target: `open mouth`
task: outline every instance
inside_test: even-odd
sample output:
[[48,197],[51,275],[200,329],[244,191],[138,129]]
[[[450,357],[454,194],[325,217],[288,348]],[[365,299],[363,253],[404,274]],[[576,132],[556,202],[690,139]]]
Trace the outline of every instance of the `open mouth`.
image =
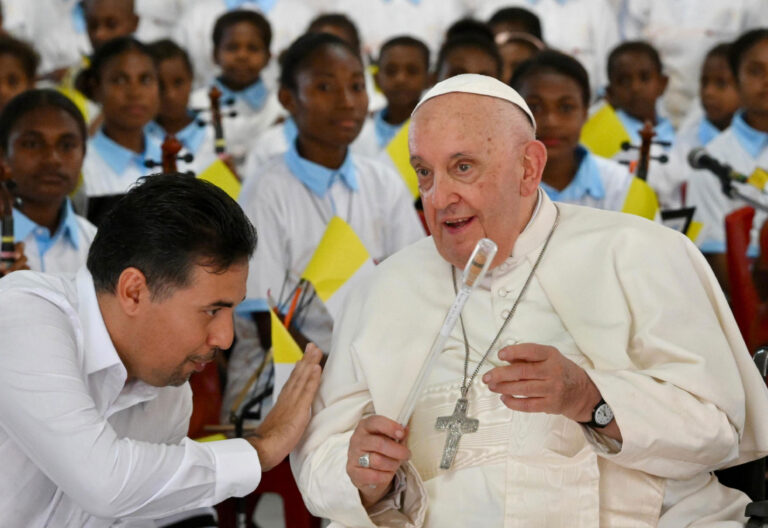
[[459,218],[447,220],[446,219],[443,223],[446,228],[449,232],[454,233],[460,231],[470,224],[474,219],[474,217],[467,217],[463,218]]

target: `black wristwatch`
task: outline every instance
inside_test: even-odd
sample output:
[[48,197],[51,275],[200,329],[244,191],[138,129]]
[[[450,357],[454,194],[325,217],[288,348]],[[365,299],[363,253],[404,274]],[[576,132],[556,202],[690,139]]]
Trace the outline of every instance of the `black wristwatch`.
[[588,422],[579,422],[583,425],[596,428],[603,428],[609,425],[614,418],[613,410],[609,406],[602,397],[592,411],[592,419]]

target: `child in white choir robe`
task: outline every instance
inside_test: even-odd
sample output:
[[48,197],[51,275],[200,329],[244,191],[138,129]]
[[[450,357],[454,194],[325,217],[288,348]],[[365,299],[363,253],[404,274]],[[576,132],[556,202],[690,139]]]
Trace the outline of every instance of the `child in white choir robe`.
[[[765,94],[766,73],[768,69],[768,29],[758,29],[747,32],[731,44],[728,61],[735,76],[742,107],[734,116],[729,127],[706,146],[706,152],[712,157],[745,175],[750,175],[757,168],[768,169],[768,98]],[[727,291],[729,287],[725,262],[726,243],[724,221],[727,214],[748,204],[742,200],[729,198],[722,191],[720,181],[710,171],[688,169],[687,204],[696,207],[694,219],[702,223],[703,227],[696,243],[707,258],[723,288]],[[755,257],[759,251],[757,235],[768,215],[756,209],[748,254]],[[768,197],[760,190],[752,185],[732,182],[733,186],[740,192],[764,205],[768,205]]]
[[[247,155],[255,139],[272,125],[284,114],[273,90],[269,89],[260,74],[270,60],[271,28],[265,17],[256,11],[248,10],[234,10],[226,13],[217,20],[213,30],[214,60],[221,69],[221,75],[215,78],[210,86],[193,91],[190,104],[197,109],[210,109],[200,114],[205,119],[211,119],[209,92],[213,85],[221,91],[222,124],[227,153],[231,155],[238,170],[242,170]],[[227,115],[234,111],[236,115]]]
[[92,49],[96,50],[108,41],[118,37],[133,35],[136,31],[139,23],[139,18],[134,9],[134,0],[85,0],[82,5],[87,32]]
[[378,71],[375,77],[376,82],[386,98],[387,106],[373,114],[377,140],[380,148],[384,150],[410,116],[422,93],[429,85],[429,72],[430,56],[429,49],[421,40],[408,36],[401,36],[389,40],[381,47],[378,60]]
[[[187,51],[193,63],[195,73],[194,88],[208,85],[218,73],[218,69],[213,60],[213,47],[210,37],[216,20],[224,13],[237,9],[244,9],[257,11],[265,16],[270,23],[273,35],[271,52],[276,56],[296,38],[303,33],[311,19],[321,11],[317,2],[308,2],[304,0],[190,0],[176,26],[173,39]],[[265,80],[270,87],[274,87],[275,78],[271,77]],[[274,67],[274,77],[278,73]]]
[[659,201],[667,208],[678,208],[686,205],[686,197],[687,177],[690,173],[687,156],[695,148],[705,147],[718,135],[730,125],[733,116],[740,106],[740,101],[735,79],[728,62],[729,44],[723,43],[711,49],[707,54],[701,67],[699,95],[701,105],[693,108],[677,132],[674,145],[669,156],[669,163],[660,167],[667,176],[662,180],[668,184],[668,188],[658,189]]
[[456,36],[445,41],[439,51],[433,74],[433,79],[438,82],[454,76],[466,73],[473,73],[490,76],[498,79],[502,76],[503,62],[497,46],[493,40],[480,34],[469,33]]
[[208,123],[197,119],[197,113],[190,109],[188,105],[192,86],[193,73],[191,63],[187,54],[180,46],[167,38],[147,45],[155,60],[158,71],[160,94],[160,104],[157,116],[146,126],[149,133],[162,143],[168,134],[173,134],[183,147],[179,154],[180,158],[190,153],[194,158],[189,162],[181,159],[177,161],[177,169],[181,172],[190,171],[198,175],[218,159],[215,152],[213,127]]
[[21,199],[21,207],[13,209],[14,238],[17,243],[17,262],[6,270],[0,265],[0,276],[17,268],[50,273],[75,273],[85,262],[96,228],[84,218],[75,214],[68,196],[76,188],[85,153],[86,127],[82,115],[75,105],[60,92],[52,90],[30,90],[16,97],[0,112],[0,146],[4,163],[16,184],[15,195]]
[[[298,39],[286,52],[282,61],[280,100],[291,115],[299,133],[285,154],[274,157],[258,177],[246,181],[239,200],[260,235],[259,247],[251,260],[246,299],[238,308],[236,326],[240,339],[233,352],[229,370],[231,375],[224,404],[225,410],[270,345],[268,291],[279,303],[295,287],[333,216],[338,216],[352,228],[375,262],[379,262],[400,249],[424,236],[410,196],[402,180],[392,169],[371,159],[351,153],[349,146],[360,131],[365,120],[368,100],[364,84],[363,64],[358,54],[344,41],[330,34],[308,34]],[[308,307],[298,327],[299,341],[310,339],[325,351],[329,350],[333,320],[321,302],[316,298]],[[259,331],[256,337],[254,320]]]
[[159,93],[157,71],[153,59],[146,46],[131,37],[121,37],[107,42],[95,52],[89,68],[82,73],[89,97],[98,102],[102,106],[103,125],[89,141],[83,171],[85,193],[89,198],[119,195],[124,193],[141,176],[158,171],[147,167],[148,160],[157,163],[161,161],[160,142],[146,131],[145,127],[157,113],[159,106]]
[[582,127],[586,121],[588,105],[590,99],[588,73],[575,58],[553,50],[546,50],[519,65],[510,83],[523,97],[533,113],[537,124],[537,137],[547,147],[547,161],[540,186],[552,200],[617,211],[622,210],[631,181],[631,177],[627,168],[617,162],[594,155],[579,143]]
[[540,21],[538,17],[530,11],[521,7],[507,7],[499,10],[488,19],[488,25],[493,33],[504,63],[502,78],[503,82],[509,82],[517,66],[522,62],[530,58],[544,48],[542,37]]

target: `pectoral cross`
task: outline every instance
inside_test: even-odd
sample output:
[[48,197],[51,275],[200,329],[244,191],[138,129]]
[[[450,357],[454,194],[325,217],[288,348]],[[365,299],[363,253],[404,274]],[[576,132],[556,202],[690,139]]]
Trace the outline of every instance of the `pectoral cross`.
[[468,399],[459,397],[452,415],[446,416],[438,417],[435,426],[437,430],[447,430],[447,436],[441,461],[440,468],[445,470],[450,468],[457,452],[460,438],[464,434],[477,432],[480,420],[467,417]]

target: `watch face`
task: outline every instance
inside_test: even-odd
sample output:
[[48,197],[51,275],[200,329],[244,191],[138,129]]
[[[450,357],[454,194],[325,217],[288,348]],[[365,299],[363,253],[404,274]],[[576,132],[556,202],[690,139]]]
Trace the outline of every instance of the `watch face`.
[[614,417],[613,413],[611,409],[607,403],[602,403],[595,411],[594,421],[600,426],[603,427],[607,425],[612,421]]

